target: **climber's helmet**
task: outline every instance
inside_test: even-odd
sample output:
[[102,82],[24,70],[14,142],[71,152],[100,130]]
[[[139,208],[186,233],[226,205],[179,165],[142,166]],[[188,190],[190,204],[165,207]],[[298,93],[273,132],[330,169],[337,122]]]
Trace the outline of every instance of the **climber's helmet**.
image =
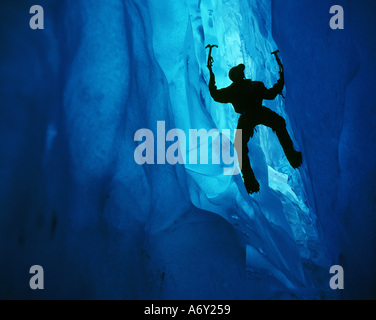
[[245,65],[244,64],[240,64],[237,66],[232,68],[229,72],[229,78],[234,82],[236,82],[244,79],[245,77],[244,73],[245,67]]

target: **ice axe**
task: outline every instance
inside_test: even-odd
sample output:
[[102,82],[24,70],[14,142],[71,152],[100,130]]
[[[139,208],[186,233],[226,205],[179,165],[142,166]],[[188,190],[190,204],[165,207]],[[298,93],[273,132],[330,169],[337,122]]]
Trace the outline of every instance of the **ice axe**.
[[275,55],[275,57],[279,66],[280,70],[280,72],[283,72],[283,66],[279,57],[278,56],[279,50],[277,50],[273,52],[270,54]]
[[207,66],[210,70],[213,64],[214,60],[211,55],[212,51],[213,46],[214,47],[218,48],[218,46],[216,45],[212,45],[208,44],[205,49],[209,48],[209,53],[207,65]]
[[[279,51],[280,50],[275,50],[277,51],[273,51],[271,54],[275,56],[276,59],[279,66],[279,72],[282,73],[283,73],[283,66],[280,59],[278,55]],[[281,94],[282,98],[285,98],[283,94],[282,93],[281,91],[280,96]]]

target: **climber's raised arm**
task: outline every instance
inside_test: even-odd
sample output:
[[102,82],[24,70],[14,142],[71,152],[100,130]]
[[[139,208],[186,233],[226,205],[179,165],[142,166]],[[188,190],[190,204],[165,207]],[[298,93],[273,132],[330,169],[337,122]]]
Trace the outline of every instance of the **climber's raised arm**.
[[231,102],[232,92],[231,87],[229,87],[221,89],[217,89],[217,87],[215,83],[215,76],[212,70],[211,66],[208,66],[210,73],[209,90],[212,97],[216,102],[225,103],[229,103]]
[[279,94],[282,92],[284,85],[284,73],[282,72],[280,72],[280,78],[277,82],[272,88],[268,89],[267,88],[264,95],[264,99],[268,100],[272,100],[276,98],[278,94]]

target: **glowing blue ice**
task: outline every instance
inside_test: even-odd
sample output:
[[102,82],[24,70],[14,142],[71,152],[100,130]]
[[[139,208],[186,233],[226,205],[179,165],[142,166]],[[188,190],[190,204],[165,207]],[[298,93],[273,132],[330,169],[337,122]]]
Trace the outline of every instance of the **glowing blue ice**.
[[[1,138],[2,145],[1,192],[4,207],[0,219],[0,298],[227,299],[338,298],[340,294],[329,289],[329,267],[337,263],[344,267],[347,297],[372,297],[375,255],[374,217],[375,211],[375,118],[373,78],[376,71],[373,52],[375,47],[373,12],[376,4],[366,0],[344,6],[346,17],[344,30],[330,30],[328,1],[244,0],[176,0],[39,1],[45,12],[45,30],[30,30],[28,23],[29,4],[8,0],[1,11],[4,48],[0,64],[2,113]],[[296,148],[303,153],[303,165],[298,171],[291,168],[273,131],[260,125],[249,144],[251,165],[262,187],[258,194],[247,195],[241,176],[223,175],[224,164],[139,165],[134,161],[135,132],[143,127],[156,133],[158,121],[164,121],[168,130],[178,127],[188,135],[189,129],[236,129],[238,117],[231,105],[217,104],[209,95],[206,44],[218,44],[213,51],[217,87],[229,86],[228,70],[239,63],[246,64],[246,77],[262,81],[270,88],[279,78],[277,64],[271,52],[278,49],[285,67],[286,97],[264,102],[266,106],[284,117]],[[44,292],[26,291],[30,265],[42,265],[46,275]]]

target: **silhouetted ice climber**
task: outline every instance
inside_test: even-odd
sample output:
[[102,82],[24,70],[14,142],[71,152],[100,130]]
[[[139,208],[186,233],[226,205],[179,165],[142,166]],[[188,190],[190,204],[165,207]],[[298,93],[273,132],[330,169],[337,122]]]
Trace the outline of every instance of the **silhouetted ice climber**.
[[[242,159],[242,165],[241,169],[246,189],[248,193],[259,192],[259,184],[251,167],[248,155],[249,150],[247,144],[249,140],[253,135],[255,127],[262,124],[271,128],[276,134],[289,162],[293,168],[298,168],[302,162],[302,154],[294,149],[292,141],[286,127],[286,123],[283,117],[262,105],[263,99],[270,100],[275,99],[278,94],[281,94],[284,86],[284,76],[283,69],[280,67],[280,78],[272,88],[267,89],[263,83],[259,81],[254,81],[245,78],[244,72],[245,68],[245,64],[240,64],[229,71],[229,77],[233,82],[229,87],[221,89],[217,89],[215,82],[215,76],[212,70],[212,58],[210,57],[207,65],[210,72],[209,90],[212,97],[216,102],[232,104],[236,112],[241,114],[238,122],[237,129],[242,129],[236,131],[235,140],[235,148],[241,148]],[[237,142],[239,138],[240,132],[242,132],[242,142],[240,147]],[[236,149],[239,155],[240,150]]]

